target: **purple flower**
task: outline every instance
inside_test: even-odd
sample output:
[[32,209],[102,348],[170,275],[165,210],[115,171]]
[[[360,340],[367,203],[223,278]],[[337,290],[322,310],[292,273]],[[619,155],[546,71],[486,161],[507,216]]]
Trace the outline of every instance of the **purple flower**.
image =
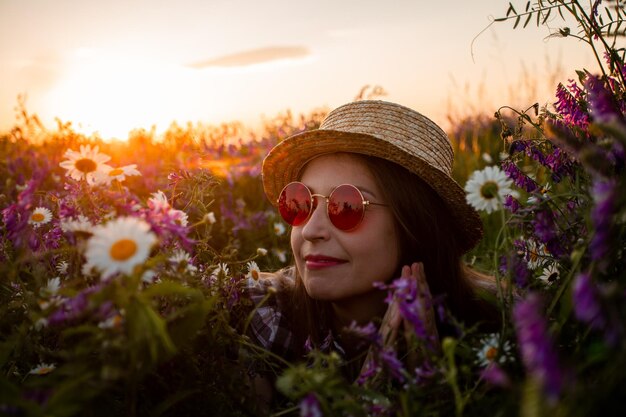
[[301,400],[299,405],[300,409],[300,417],[323,417],[323,414],[321,410],[319,401],[314,393],[309,393]]
[[433,365],[431,361],[423,361],[420,366],[415,369],[415,383],[419,385],[419,384],[423,384],[428,382],[432,380],[435,376],[439,374],[439,370]]
[[504,170],[509,178],[513,181],[516,186],[525,190],[530,193],[538,189],[538,185],[534,181],[519,170],[519,169],[513,161],[507,159],[507,160],[502,161],[501,165],[503,170]]
[[594,234],[590,243],[590,250],[592,259],[598,262],[598,266],[602,272],[605,272],[609,264],[611,256],[611,238],[613,234],[613,218],[617,210],[615,202],[617,195],[617,185],[615,180],[607,180],[596,178],[593,183],[592,194],[595,204],[591,212],[591,218],[594,228]]
[[546,243],[555,238],[556,237],[554,215],[551,210],[540,210],[536,212],[534,219],[533,218],[532,222],[534,229],[535,234],[541,242]]
[[82,316],[87,311],[90,306],[89,296],[103,288],[103,283],[83,289],[75,296],[66,300],[61,307],[51,314],[48,318],[48,324],[52,326],[57,325],[64,325],[69,324]]
[[356,321],[352,321],[350,325],[346,330],[349,332],[366,341],[380,345],[382,345],[382,337],[377,328],[370,320],[366,326],[361,326],[357,325]]
[[534,293],[530,293],[525,299],[518,302],[514,305],[513,317],[522,360],[528,373],[540,383],[548,399],[555,402],[562,388],[563,382],[563,377],[558,360],[558,356],[549,333],[546,321],[542,314],[543,303],[540,297]]
[[387,288],[389,291],[385,301],[389,304],[395,299],[398,301],[399,310],[403,318],[407,320],[413,327],[413,329],[418,339],[425,341],[428,348],[434,348],[434,335],[430,335],[425,325],[427,311],[434,306],[433,300],[429,294],[418,294],[417,280],[407,277],[402,277],[394,280],[389,286],[379,285],[377,287],[382,289]]
[[391,348],[388,348],[381,350],[379,356],[384,366],[389,372],[392,378],[400,382],[406,381],[404,375],[406,372],[402,363],[397,357],[395,349]]
[[593,328],[598,329],[603,329],[606,324],[600,303],[598,290],[589,273],[584,272],[577,275],[574,282],[572,294],[575,314],[578,319],[588,324]]
[[506,195],[504,203],[504,207],[508,209],[511,213],[516,213],[519,209],[521,206],[518,200],[511,195]]
[[523,288],[528,285],[530,274],[527,264],[522,251],[522,256],[516,253],[512,253],[501,257],[499,270],[504,275],[510,274],[514,282],[518,287]]
[[561,181],[563,177],[567,176],[572,177],[574,174],[573,164],[568,155],[562,149],[558,147],[554,147],[554,151],[546,157],[545,162],[545,166],[551,170],[551,177],[554,182],[557,183]]
[[481,370],[480,377],[488,383],[488,384],[499,387],[506,387],[510,386],[510,380],[508,376],[497,363],[493,362],[488,365],[488,366]]
[[356,382],[358,385],[362,386],[380,372],[380,368],[377,361],[373,358],[370,358],[365,365],[365,369],[360,373],[358,378]]
[[570,84],[567,89],[561,82],[557,87],[556,96],[558,100],[554,104],[557,111],[563,118],[563,119],[567,124],[571,124],[585,130],[589,123],[589,116],[582,103],[584,103],[582,99],[584,94],[580,87],[573,80],[569,80]]
[[596,76],[589,75],[585,83],[585,87],[588,92],[588,100],[590,108],[594,121],[605,124],[611,124],[623,121],[623,116],[616,101],[612,92],[607,87],[606,83],[600,78]]

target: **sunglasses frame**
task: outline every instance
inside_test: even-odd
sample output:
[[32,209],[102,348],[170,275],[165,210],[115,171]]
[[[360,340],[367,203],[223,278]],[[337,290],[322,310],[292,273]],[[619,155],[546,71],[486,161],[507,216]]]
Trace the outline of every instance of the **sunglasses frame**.
[[[351,231],[357,228],[363,220],[367,206],[371,205],[388,206],[388,204],[378,203],[366,200],[359,188],[352,184],[345,183],[337,186],[332,190],[328,196],[311,192],[310,188],[305,184],[299,181],[292,181],[284,186],[279,194],[277,201],[277,205],[280,213],[280,201],[284,191],[292,184],[300,184],[307,190],[311,198],[311,207],[305,219],[295,227],[302,226],[306,224],[312,215],[317,206],[315,197],[319,197],[324,199],[326,203],[326,214],[333,227],[345,232]],[[357,223],[352,228],[346,229],[339,228],[333,221],[329,212],[330,202],[334,192],[343,186],[347,186],[353,188],[358,194],[361,200],[362,208],[361,216]],[[281,212],[282,219],[292,226],[294,226],[283,217]]]

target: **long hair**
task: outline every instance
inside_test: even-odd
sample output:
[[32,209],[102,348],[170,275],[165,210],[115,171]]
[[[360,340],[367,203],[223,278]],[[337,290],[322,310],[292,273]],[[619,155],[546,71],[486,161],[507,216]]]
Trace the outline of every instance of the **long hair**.
[[[398,164],[376,157],[359,155],[370,170],[393,214],[400,253],[397,268],[393,278],[400,277],[402,265],[410,265],[414,262],[423,262],[429,288],[434,298],[443,297],[445,306],[457,320],[468,325],[494,323],[499,318],[495,308],[477,295],[480,289],[496,287],[492,277],[481,274],[466,267],[463,262],[459,239],[447,207],[439,196],[421,179]],[[330,328],[332,311],[330,302],[315,300],[308,296],[301,278],[294,266],[293,273],[295,280],[292,292],[285,294],[284,303],[289,311],[296,343],[295,350],[302,346],[302,354],[307,337],[315,345],[319,346],[327,335]]]

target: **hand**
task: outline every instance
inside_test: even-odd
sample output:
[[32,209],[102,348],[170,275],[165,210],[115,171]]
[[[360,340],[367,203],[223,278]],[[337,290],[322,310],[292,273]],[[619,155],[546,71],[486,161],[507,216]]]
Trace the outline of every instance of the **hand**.
[[[426,280],[423,263],[413,263],[410,267],[406,265],[402,267],[402,277],[416,281],[418,302],[410,304],[416,308],[414,312],[425,331],[425,339],[423,334],[418,337],[415,332],[415,326],[407,318],[403,318],[400,309],[401,300],[397,297],[393,298],[386,311],[379,329],[383,343],[383,348],[391,348],[395,350],[398,340],[398,334],[401,330],[407,344],[408,350],[405,363],[409,370],[413,369],[426,359],[429,350],[440,351],[440,343],[430,291]],[[362,369],[362,374],[365,372],[374,352],[371,347]]]

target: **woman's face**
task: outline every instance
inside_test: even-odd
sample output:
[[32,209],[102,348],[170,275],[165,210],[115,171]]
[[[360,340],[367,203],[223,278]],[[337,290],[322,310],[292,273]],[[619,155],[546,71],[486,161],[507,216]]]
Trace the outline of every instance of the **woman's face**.
[[[314,299],[330,301],[339,301],[364,295],[372,291],[374,282],[379,281],[384,282],[391,278],[398,267],[399,251],[392,213],[389,207],[374,205],[367,206],[363,220],[356,229],[346,232],[338,229],[330,222],[326,210],[326,202],[318,197],[317,207],[304,225],[291,228],[291,244],[297,267],[307,292]],[[312,193],[328,196],[334,188],[342,184],[351,184],[360,189],[366,200],[377,203],[390,203],[382,200],[382,193],[363,160],[353,155],[344,153],[326,155],[315,158],[306,165],[300,181],[307,185]]]

